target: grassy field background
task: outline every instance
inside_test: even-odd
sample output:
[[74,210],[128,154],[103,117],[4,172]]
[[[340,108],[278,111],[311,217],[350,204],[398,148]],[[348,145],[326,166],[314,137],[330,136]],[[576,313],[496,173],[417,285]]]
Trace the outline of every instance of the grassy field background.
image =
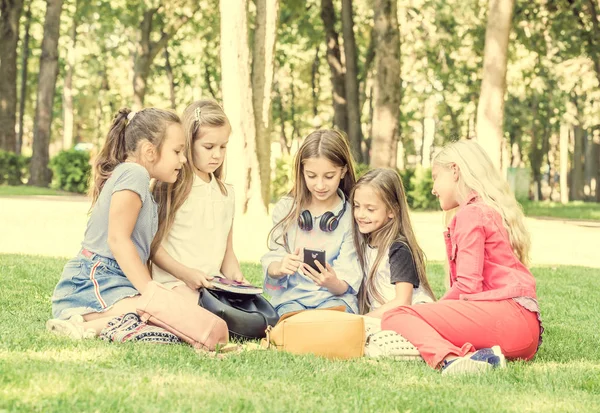
[[[566,411],[600,411],[600,340],[598,316],[600,270],[581,267],[534,267],[533,272],[538,281],[538,290],[546,331],[542,348],[534,361],[510,363],[507,369],[482,376],[468,377],[444,377],[421,362],[407,362],[363,359],[351,361],[331,361],[312,356],[297,356],[267,351],[250,351],[220,360],[197,354],[186,345],[113,344],[96,340],[77,342],[54,336],[44,330],[44,323],[50,316],[50,297],[66,260],[25,255],[0,255],[0,411],[68,412],[73,411],[150,412],[185,411],[242,412],[250,411],[271,412],[297,411],[324,412],[364,411],[383,412],[482,411],[535,412]],[[429,268],[430,279],[438,295],[443,291],[442,266],[434,262]],[[258,283],[262,275],[258,264],[243,264],[248,279]]]

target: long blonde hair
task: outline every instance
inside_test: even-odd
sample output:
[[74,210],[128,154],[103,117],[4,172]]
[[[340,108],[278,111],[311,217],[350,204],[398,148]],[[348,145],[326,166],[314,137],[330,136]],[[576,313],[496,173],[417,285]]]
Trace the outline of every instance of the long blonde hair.
[[349,199],[350,192],[356,181],[353,159],[350,150],[347,137],[338,130],[331,129],[329,130],[317,130],[307,136],[295,155],[293,172],[294,180],[293,187],[287,196],[291,197],[294,201],[293,206],[285,217],[273,227],[268,236],[267,245],[277,244],[282,246],[289,251],[289,246],[285,235],[293,223],[297,222],[302,210],[310,204],[311,194],[306,184],[304,176],[304,162],[308,159],[322,157],[338,167],[347,167],[346,172],[338,187],[344,194],[345,198]]
[[[359,230],[355,219],[353,226],[353,238],[360,264],[364,274],[363,281],[359,291],[359,306],[361,314],[367,313],[371,304],[368,299],[369,296],[374,297],[379,303],[384,301],[380,291],[376,288],[375,276],[380,265],[394,242],[401,242],[407,246],[412,256],[421,287],[435,300],[435,295],[431,288],[426,275],[426,258],[415,237],[411,222],[404,188],[400,176],[395,170],[387,168],[372,169],[360,178],[351,193],[351,204],[354,213],[354,199],[357,188],[370,186],[384,203],[387,210],[393,214],[393,218],[388,220],[380,229],[368,234],[362,234]],[[377,257],[368,270],[366,257],[368,244],[375,244],[378,248]]]
[[[152,254],[156,251],[172,227],[177,212],[188,197],[191,191],[195,173],[193,149],[194,142],[202,138],[204,131],[208,128],[215,128],[229,126],[229,121],[222,108],[219,104],[211,100],[200,100],[192,103],[185,109],[182,118],[182,122],[185,135],[185,154],[188,162],[184,164],[176,183],[169,183],[159,182],[154,188],[154,196],[158,206],[159,227],[152,244]],[[213,173],[223,195],[227,195],[227,188],[223,182],[225,162]]]
[[510,243],[515,254],[524,265],[528,265],[531,242],[530,235],[525,226],[523,210],[518,203],[507,182],[493,164],[487,153],[475,140],[461,140],[448,145],[435,157],[433,164],[449,169],[453,163],[459,168],[459,196],[463,198],[474,191],[483,202],[498,212],[502,218],[503,224],[508,233]]

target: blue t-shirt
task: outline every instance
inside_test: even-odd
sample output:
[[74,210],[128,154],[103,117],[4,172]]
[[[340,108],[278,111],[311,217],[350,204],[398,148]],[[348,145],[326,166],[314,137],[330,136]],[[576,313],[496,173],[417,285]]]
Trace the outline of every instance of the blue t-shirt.
[[126,162],[118,165],[105,183],[93,208],[89,219],[82,244],[83,248],[102,256],[114,259],[114,256],[108,245],[108,222],[110,205],[113,193],[120,191],[128,190],[138,194],[142,202],[142,206],[132,233],[131,238],[137,250],[141,260],[145,263],[149,258],[151,244],[158,228],[158,214],[157,207],[149,188],[150,176],[147,170],[139,164],[131,162]]

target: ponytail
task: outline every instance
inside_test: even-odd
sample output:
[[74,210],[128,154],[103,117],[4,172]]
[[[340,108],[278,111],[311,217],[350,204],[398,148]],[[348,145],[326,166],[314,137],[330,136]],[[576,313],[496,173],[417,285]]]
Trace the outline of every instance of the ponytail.
[[92,198],[92,206],[94,205],[105,183],[117,165],[125,161],[127,153],[125,138],[125,130],[128,123],[128,116],[131,110],[127,108],[121,108],[114,118],[110,130],[103,146],[95,161],[93,183],[90,187],[89,194]]

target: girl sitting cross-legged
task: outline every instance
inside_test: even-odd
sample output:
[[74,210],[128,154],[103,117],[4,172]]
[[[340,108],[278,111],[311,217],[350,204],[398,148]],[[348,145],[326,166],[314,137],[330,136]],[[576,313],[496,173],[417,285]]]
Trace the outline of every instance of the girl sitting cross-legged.
[[95,162],[91,210],[81,249],[78,255],[67,263],[52,296],[52,310],[54,318],[46,323],[50,331],[77,339],[96,337],[100,333],[102,338],[112,341],[128,341],[179,342],[178,338],[165,330],[142,322],[136,313],[136,303],[152,279],[146,263],[156,250],[150,248],[158,226],[157,207],[149,188],[151,178],[164,182],[175,182],[186,160],[184,155],[185,139],[178,116],[171,112],[147,107],[138,113],[123,108],[116,114],[103,147]]
[[[264,287],[279,315],[300,310],[344,306],[347,312],[358,313],[357,294],[362,277],[352,237],[352,215],[347,200],[355,181],[354,167],[346,137],[336,130],[319,130],[308,135],[296,154],[294,165],[294,180],[293,189],[275,205],[273,212],[273,228],[269,235],[269,251],[262,257],[261,261],[265,274]],[[325,251],[326,266],[315,261],[317,271],[304,263],[303,248]]]

